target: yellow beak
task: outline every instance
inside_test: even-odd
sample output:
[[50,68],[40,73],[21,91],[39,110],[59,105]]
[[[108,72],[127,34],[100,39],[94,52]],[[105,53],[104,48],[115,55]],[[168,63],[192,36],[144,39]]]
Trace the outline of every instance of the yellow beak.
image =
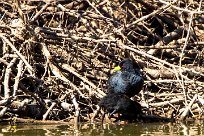
[[113,71],[116,72],[121,70],[121,68],[122,67],[118,66],[116,67],[115,67]]

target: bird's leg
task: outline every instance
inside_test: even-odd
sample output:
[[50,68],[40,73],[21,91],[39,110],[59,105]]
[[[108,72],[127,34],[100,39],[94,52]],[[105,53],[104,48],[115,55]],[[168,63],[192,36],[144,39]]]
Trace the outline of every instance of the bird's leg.
[[113,109],[115,110],[111,112],[109,116],[109,118],[113,116],[113,114],[114,114],[119,110],[117,109]]

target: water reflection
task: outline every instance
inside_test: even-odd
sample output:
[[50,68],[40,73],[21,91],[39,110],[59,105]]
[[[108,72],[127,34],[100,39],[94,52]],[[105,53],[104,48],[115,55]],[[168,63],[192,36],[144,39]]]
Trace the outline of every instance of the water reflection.
[[203,121],[197,121],[199,120],[195,121],[189,122],[169,123],[135,123],[122,125],[110,124],[104,124],[103,127],[99,124],[81,124],[80,123],[78,131],[76,128],[74,130],[74,125],[18,125],[16,129],[11,127],[7,125],[1,125],[0,128],[0,136],[13,136],[11,135],[20,136],[64,136],[74,135],[76,136],[87,135],[114,136],[114,135],[121,136],[126,135],[133,136],[131,135],[145,136],[160,135],[164,136],[183,135],[204,135],[203,125]]

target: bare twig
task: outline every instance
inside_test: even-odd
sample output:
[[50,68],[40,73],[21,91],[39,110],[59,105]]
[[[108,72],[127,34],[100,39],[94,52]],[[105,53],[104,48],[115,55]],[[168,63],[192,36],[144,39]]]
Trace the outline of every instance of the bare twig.
[[1,39],[7,43],[13,50],[15,53],[16,51],[16,53],[22,60],[28,68],[30,71],[32,75],[33,69],[26,59],[25,58],[15,47],[4,35],[0,34]]
[[18,71],[17,76],[16,76],[14,85],[13,90],[13,96],[15,96],[18,89],[20,77],[21,77],[23,68],[23,62],[24,61],[20,60],[18,66]]

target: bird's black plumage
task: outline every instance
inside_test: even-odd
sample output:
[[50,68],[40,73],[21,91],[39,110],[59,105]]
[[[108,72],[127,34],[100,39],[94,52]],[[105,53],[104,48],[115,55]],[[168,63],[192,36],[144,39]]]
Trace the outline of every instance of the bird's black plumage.
[[112,115],[116,113],[118,113],[122,115],[121,118],[130,120],[137,119],[138,115],[140,115],[142,113],[141,109],[141,105],[137,102],[132,100],[128,97],[125,95],[121,93],[112,93],[107,95],[102,98],[98,105],[106,110]]
[[128,96],[129,97],[131,97],[139,93],[141,90],[143,86],[144,82],[143,78],[140,72],[139,67],[136,67],[132,61],[131,59],[125,59],[119,63],[121,70],[118,71],[114,73],[113,74],[109,79],[108,82],[108,93],[122,93]]

